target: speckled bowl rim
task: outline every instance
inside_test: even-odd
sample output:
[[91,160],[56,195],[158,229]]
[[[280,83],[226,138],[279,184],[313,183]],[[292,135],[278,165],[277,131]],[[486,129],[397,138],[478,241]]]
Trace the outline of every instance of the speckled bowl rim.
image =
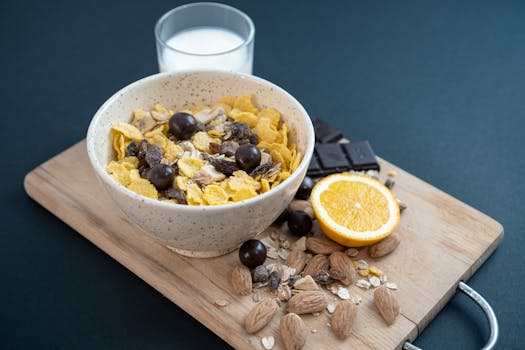
[[[92,119],[88,128],[87,137],[87,149],[89,158],[92,165],[101,180],[116,190],[125,194],[135,200],[138,200],[146,204],[191,212],[214,211],[220,211],[230,209],[235,209],[264,199],[271,196],[278,191],[288,186],[308,167],[314,148],[315,138],[314,129],[309,115],[301,104],[290,94],[282,88],[262,78],[252,75],[233,72],[203,69],[197,70],[188,70],[180,72],[168,72],[160,73],[145,77],[130,84],[121,89],[111,96],[97,111]],[[135,87],[143,84],[152,80],[159,80],[163,78],[171,76],[175,79],[179,76],[187,76],[191,74],[200,74],[202,73],[219,74],[251,80],[268,86],[283,94],[295,104],[303,118],[307,129],[307,143],[305,152],[298,168],[284,181],[277,186],[264,193],[258,195],[249,199],[232,203],[216,205],[195,206],[171,203],[167,203],[138,194],[117,183],[107,172],[96,155],[93,136],[99,122],[108,106],[118,100],[122,94]]]

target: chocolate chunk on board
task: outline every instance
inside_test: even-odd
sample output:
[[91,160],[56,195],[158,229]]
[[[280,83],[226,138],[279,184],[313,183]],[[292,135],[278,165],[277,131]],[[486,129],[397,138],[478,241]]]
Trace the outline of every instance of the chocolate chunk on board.
[[343,145],[344,150],[345,150],[350,160],[351,164],[353,170],[362,171],[371,170],[375,170],[379,171],[380,167],[375,155],[368,141],[354,141]]
[[315,132],[315,136],[316,142],[323,143],[331,143],[336,142],[343,138],[343,133],[326,122],[317,118],[312,121]]
[[339,143],[326,143],[328,144],[317,143],[315,146],[315,150],[319,158],[320,163],[324,169],[345,168],[350,168],[350,164],[346,156]]
[[324,144],[317,143],[316,142],[314,152],[306,175],[313,177],[326,176],[335,173],[351,170],[351,166],[349,161],[347,158],[345,153],[342,148],[342,144],[338,143]]
[[379,164],[372,149],[367,141],[358,141],[347,143],[338,143],[324,144],[316,143],[313,156],[306,175],[313,177],[323,177],[335,173],[352,170],[360,171],[373,170],[380,170]]

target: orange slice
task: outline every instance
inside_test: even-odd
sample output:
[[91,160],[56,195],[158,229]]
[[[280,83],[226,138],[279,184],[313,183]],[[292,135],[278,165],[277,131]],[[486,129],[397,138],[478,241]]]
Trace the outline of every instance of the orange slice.
[[400,211],[396,199],[390,190],[381,183],[369,177],[347,173],[341,173],[328,176],[319,181],[314,187],[311,193],[310,200],[317,219],[324,233],[333,240],[343,245],[352,247],[365,246],[378,242],[395,230],[399,223],[400,217]]

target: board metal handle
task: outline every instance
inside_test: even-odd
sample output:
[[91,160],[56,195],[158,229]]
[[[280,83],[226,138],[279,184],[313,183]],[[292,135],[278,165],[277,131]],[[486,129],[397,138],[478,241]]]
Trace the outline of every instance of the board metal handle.
[[[490,336],[488,341],[482,350],[489,350],[494,349],[499,335],[499,328],[497,319],[495,314],[492,308],[488,302],[478,293],[472,288],[465,283],[460,281],[458,285],[458,290],[464,293],[475,302],[477,303],[484,313],[489,323]],[[407,341],[403,345],[403,349],[408,350],[423,350]]]

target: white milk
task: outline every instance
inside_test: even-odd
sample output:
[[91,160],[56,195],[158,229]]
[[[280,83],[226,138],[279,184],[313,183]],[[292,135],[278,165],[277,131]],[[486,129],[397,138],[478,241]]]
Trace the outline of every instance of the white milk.
[[252,70],[252,60],[250,56],[252,55],[249,45],[231,52],[227,52],[239,46],[244,42],[243,38],[234,32],[220,27],[193,27],[177,33],[166,41],[167,45],[177,51],[163,48],[162,57],[162,62],[160,65],[160,71],[176,71],[201,68],[225,70],[251,74]]

